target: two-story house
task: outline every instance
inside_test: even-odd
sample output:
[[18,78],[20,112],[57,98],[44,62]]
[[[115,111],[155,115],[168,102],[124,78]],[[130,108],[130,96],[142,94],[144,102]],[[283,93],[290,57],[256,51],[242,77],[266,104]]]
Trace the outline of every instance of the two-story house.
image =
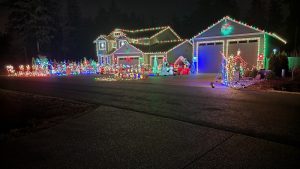
[[179,35],[170,27],[166,26],[167,27],[161,27],[141,29],[136,30],[116,29],[108,35],[100,35],[94,42],[96,45],[96,50],[98,58],[98,62],[102,65],[109,64],[123,64],[130,65],[137,64],[142,62],[145,64],[152,65],[156,56],[160,64],[165,56],[169,63],[174,63],[176,59],[182,56],[191,62],[192,60],[192,51],[193,49],[192,44],[189,40],[185,40],[181,39]]

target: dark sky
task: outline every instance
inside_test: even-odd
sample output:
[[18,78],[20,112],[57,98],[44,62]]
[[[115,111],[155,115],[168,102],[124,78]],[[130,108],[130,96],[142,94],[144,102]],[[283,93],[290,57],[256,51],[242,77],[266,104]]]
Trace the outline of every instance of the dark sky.
[[[127,13],[134,12],[145,16],[149,16],[149,14],[155,18],[159,18],[163,21],[168,21],[175,13],[178,15],[186,15],[193,11],[196,4],[198,0],[150,0],[146,1],[142,0],[115,0],[116,4],[120,7],[122,11]],[[94,16],[98,8],[102,7],[106,8],[110,6],[112,0],[83,0],[78,2],[80,2],[82,7],[82,11],[85,16]],[[242,11],[246,11],[249,4],[252,0],[238,0],[238,2],[242,10]],[[202,17],[206,16],[204,13]]]
[[[173,15],[176,14],[179,16],[189,15],[193,10],[198,0],[150,0],[146,1],[142,0],[115,0],[118,7],[125,13],[129,13],[133,12],[139,15],[150,17],[145,19],[155,19],[159,21],[162,25],[168,25]],[[81,7],[81,11],[84,17],[94,17],[100,7],[107,8],[110,6],[112,0],[78,0]],[[240,6],[241,14],[246,13],[248,7],[251,0],[237,0]],[[0,31],[4,30],[5,18],[7,13],[4,9],[0,9]],[[203,16],[198,17],[205,17],[206,14],[204,12]],[[0,3],[5,1],[7,0],[0,0]],[[232,9],[235,10],[237,9]]]
[[[175,13],[189,13],[192,9],[193,11],[193,5],[194,7],[197,1],[198,0],[151,0],[147,1],[141,0],[115,0],[115,1],[119,8],[124,12],[131,13],[129,12],[134,12],[138,14],[147,15],[151,14],[151,15],[156,17],[158,16],[162,16],[163,18],[167,18],[174,14]],[[102,7],[101,6],[106,8],[110,5],[112,0],[98,1],[100,0],[87,0],[83,1],[80,1],[83,10],[82,12],[90,16],[94,16],[95,12],[96,12],[98,7]]]

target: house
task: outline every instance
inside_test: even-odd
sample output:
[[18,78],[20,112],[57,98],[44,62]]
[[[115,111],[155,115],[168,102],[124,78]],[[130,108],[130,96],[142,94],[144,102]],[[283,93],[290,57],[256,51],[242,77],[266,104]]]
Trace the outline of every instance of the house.
[[116,29],[108,35],[100,35],[94,42],[96,45],[96,49],[98,61],[101,65],[112,64],[119,64],[132,65],[137,64],[142,62],[147,65],[152,65],[155,56],[160,64],[165,56],[169,63],[174,63],[177,58],[181,56],[185,57],[187,60],[192,61],[192,44],[189,40],[185,40],[181,39],[179,35],[170,27],[166,26],[167,27],[159,27],[142,29],[132,30],[120,29]]
[[268,69],[268,62],[271,52],[278,50],[282,44],[288,43],[283,39],[274,33],[270,33],[260,29],[241,22],[233,19],[227,16],[217,22],[201,32],[192,38],[194,60],[198,61],[196,65],[198,73],[218,73],[221,71],[221,67],[222,53],[227,57],[231,55],[236,55],[238,50],[239,52],[240,50],[242,58],[247,62],[248,67],[255,67],[258,69]]

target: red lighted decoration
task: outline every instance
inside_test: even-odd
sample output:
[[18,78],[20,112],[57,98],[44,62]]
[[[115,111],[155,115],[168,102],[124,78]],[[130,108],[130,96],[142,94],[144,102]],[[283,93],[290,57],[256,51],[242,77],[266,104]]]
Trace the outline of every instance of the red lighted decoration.
[[132,58],[130,57],[126,57],[125,59],[127,63],[131,63],[132,62]]
[[189,75],[190,71],[190,69],[189,68],[185,68],[179,67],[177,70],[178,75]]
[[264,57],[261,53],[258,57],[258,60],[261,60],[259,61],[263,60]]

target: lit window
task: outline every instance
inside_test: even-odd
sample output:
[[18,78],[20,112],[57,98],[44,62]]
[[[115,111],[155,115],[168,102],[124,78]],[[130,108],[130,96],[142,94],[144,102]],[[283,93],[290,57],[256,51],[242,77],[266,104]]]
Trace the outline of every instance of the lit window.
[[128,42],[124,40],[120,40],[122,41],[119,41],[119,46],[121,47],[127,43]]
[[99,42],[99,50],[105,50],[106,48],[106,42]]

